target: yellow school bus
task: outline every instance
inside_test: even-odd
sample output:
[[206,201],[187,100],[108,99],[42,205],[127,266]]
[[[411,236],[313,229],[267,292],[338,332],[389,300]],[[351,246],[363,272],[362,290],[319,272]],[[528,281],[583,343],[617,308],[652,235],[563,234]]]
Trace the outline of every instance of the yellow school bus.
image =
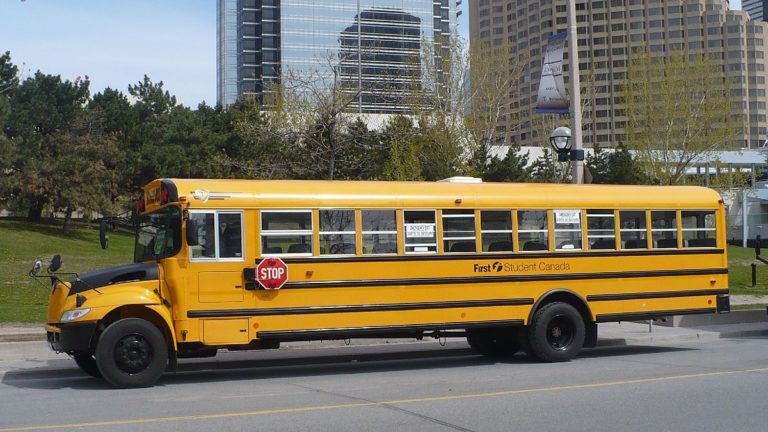
[[[213,355],[217,349],[239,350],[275,348],[285,341],[345,339],[359,337],[466,337],[471,347],[484,355],[508,355],[522,351],[544,362],[564,361],[596,343],[598,323],[691,314],[720,313],[729,311],[724,203],[717,192],[703,187],[679,187],[439,182],[280,181],[160,179],[147,184],[139,201],[134,263],[55,282],[50,297],[47,321],[48,340],[54,350],[69,353],[83,370],[118,387],[150,386],[180,358]],[[278,271],[258,271],[266,266],[283,267]]]

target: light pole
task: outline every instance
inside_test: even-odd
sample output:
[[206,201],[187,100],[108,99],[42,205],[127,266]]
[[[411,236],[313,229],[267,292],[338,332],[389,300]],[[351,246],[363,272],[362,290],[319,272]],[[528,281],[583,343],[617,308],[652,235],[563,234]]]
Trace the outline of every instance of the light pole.
[[573,150],[576,154],[576,158],[572,166],[572,183],[580,184],[584,182],[584,156],[582,142],[582,128],[581,107],[580,86],[579,63],[577,38],[576,7],[576,0],[568,0],[568,17],[569,65],[569,79],[571,99],[570,103],[572,111],[571,124],[571,138],[566,141],[571,141]]

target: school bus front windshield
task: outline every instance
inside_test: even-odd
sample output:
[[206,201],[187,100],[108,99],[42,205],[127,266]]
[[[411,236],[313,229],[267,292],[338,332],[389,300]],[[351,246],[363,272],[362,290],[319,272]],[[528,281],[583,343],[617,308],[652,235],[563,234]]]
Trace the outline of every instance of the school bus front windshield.
[[177,254],[181,247],[181,212],[177,206],[169,206],[150,213],[139,216],[136,232],[134,262],[139,262],[164,258]]

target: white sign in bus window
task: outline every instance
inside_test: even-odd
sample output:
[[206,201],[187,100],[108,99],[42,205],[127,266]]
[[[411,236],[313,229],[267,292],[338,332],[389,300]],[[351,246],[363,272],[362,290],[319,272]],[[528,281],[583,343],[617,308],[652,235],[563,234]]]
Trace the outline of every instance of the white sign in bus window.
[[555,210],[554,212],[556,224],[579,224],[581,212],[578,210]]
[[411,238],[435,238],[435,225],[427,223],[416,223],[414,224],[405,224],[405,231],[406,237]]

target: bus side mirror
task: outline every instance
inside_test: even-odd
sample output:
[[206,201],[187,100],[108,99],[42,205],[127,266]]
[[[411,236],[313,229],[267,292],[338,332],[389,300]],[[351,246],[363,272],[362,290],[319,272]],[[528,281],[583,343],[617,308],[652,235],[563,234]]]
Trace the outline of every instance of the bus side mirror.
[[195,246],[199,245],[198,236],[198,229],[196,221],[192,219],[188,219],[186,225],[186,238],[188,246]]
[[107,232],[108,224],[107,220],[103,219],[100,221],[99,232],[99,236],[100,244],[102,249],[107,249],[108,247],[108,240],[109,240]]
[[62,262],[61,255],[57,254],[52,259],[50,264],[48,268],[48,273],[53,273],[57,271],[57,270],[61,268]]

